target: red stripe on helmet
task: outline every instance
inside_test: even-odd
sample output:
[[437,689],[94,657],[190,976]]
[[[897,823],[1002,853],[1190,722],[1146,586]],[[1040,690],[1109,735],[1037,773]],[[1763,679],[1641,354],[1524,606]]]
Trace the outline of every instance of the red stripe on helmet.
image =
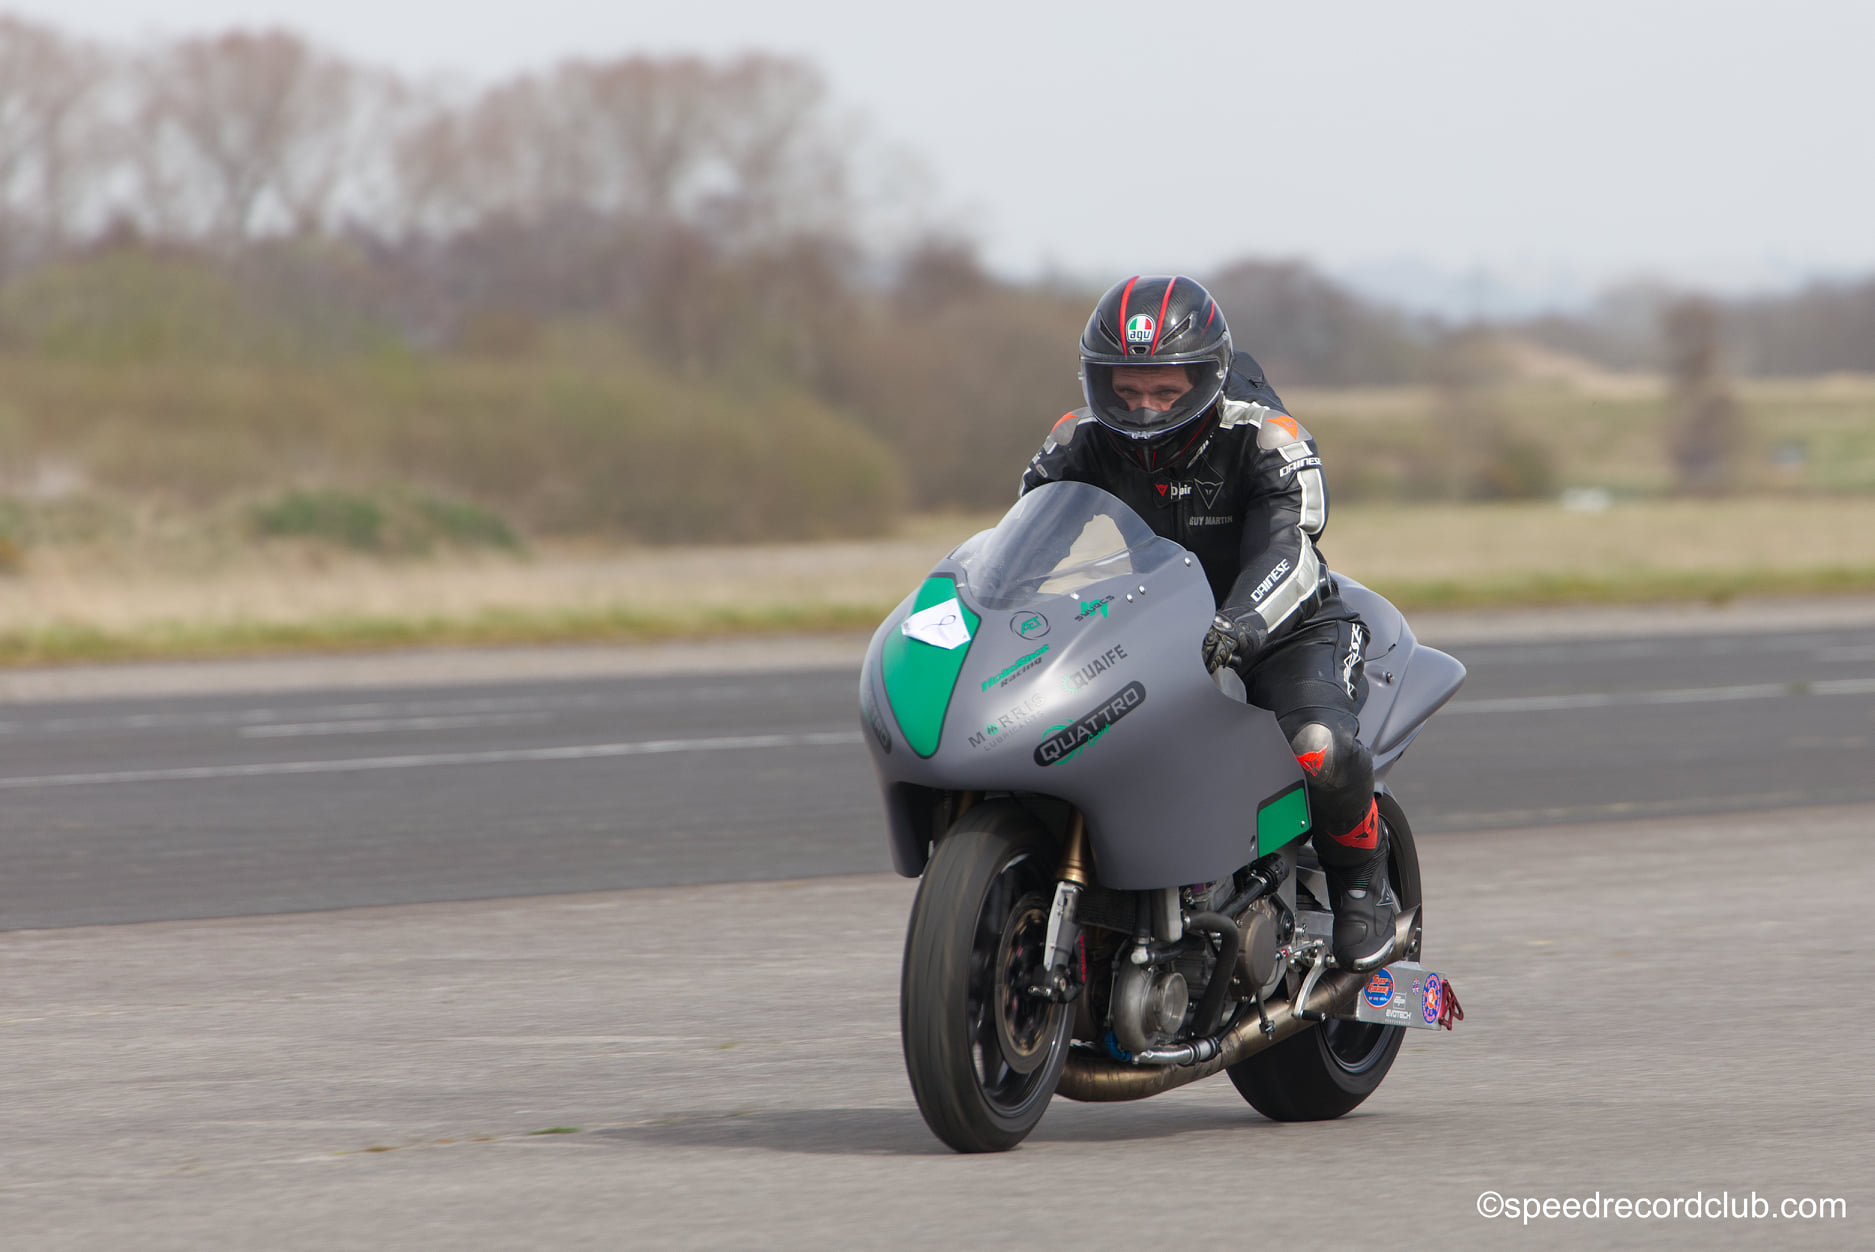
[[1217,310],[1216,301],[1213,299],[1208,302],[1208,308],[1207,317],[1203,326],[1207,329]]
[[1119,313],[1119,349],[1122,356],[1127,354],[1126,328],[1127,318],[1127,306],[1132,289],[1139,279],[1137,275],[1128,280],[1123,291]]
[[1163,296],[1158,320],[1150,353],[1156,355],[1160,337],[1164,326],[1166,311],[1169,305],[1169,299],[1172,289],[1176,286],[1177,278],[1173,277],[1168,283]]

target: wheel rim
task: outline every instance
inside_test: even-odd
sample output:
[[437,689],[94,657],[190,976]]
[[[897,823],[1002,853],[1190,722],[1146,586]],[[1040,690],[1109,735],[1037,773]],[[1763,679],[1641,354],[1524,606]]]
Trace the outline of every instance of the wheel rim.
[[1029,892],[1017,904],[1009,920],[1004,926],[996,964],[997,978],[994,1002],[998,1044],[1006,1062],[1018,1074],[1032,1073],[1046,1058],[1052,1004],[1023,992],[1041,968],[1049,908],[1040,893]]
[[975,1079],[984,1100],[1004,1116],[1016,1114],[1037,1097],[1049,1094],[1044,1084],[1050,1057],[1058,1047],[1066,1016],[1064,1006],[1032,997],[1024,991],[1042,963],[1048,910],[1040,890],[1044,885],[1035,866],[1025,854],[1006,863],[992,880],[979,911],[971,951],[967,1017]]
[[1322,1024],[1320,1032],[1322,1048],[1326,1056],[1341,1070],[1350,1074],[1364,1073],[1381,1059],[1390,1041],[1390,1032],[1403,1028],[1336,1019]]

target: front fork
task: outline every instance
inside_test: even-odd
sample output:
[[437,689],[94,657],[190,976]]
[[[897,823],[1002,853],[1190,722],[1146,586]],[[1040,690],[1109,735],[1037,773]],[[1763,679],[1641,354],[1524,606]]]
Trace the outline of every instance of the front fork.
[[1080,897],[1091,878],[1084,817],[1078,809],[1072,812],[1055,894],[1047,925],[1043,968],[1028,989],[1031,994],[1058,1003],[1068,1003],[1080,993],[1081,983],[1074,977],[1071,963],[1081,932],[1077,914]]

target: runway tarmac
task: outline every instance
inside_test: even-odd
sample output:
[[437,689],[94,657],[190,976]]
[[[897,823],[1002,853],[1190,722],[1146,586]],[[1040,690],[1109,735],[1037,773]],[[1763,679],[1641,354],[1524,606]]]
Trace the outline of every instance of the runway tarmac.
[[[1452,642],[1472,678],[1392,777],[1417,827],[1428,893],[1428,961],[1452,975],[1469,1017],[1452,1036],[1415,1034],[1384,1088],[1352,1118],[1306,1127],[1263,1122],[1219,1079],[1135,1106],[1057,1105],[1020,1152],[993,1159],[951,1157],[924,1130],[901,1069],[896,1015],[899,951],[913,884],[889,875],[872,781],[855,731],[854,678],[835,650],[768,667],[746,646],[712,673],[706,656],[582,673],[577,657],[543,656],[512,682],[485,681],[486,667],[295,663],[295,682],[189,683],[187,671],[17,676],[0,711],[0,1110],[0,1243],[37,1248],[956,1248],[1135,1248],[1213,1239],[1377,1242],[1385,1246],[1855,1246],[1875,1200],[1865,922],[1875,867],[1875,627],[1846,620],[1829,629],[1544,637],[1511,623]],[[1844,1202],[1846,1219],[1481,1218],[1487,1190],[1517,1199],[1745,1197]]]
[[[852,670],[824,667],[357,688],[26,701],[0,707],[0,929],[131,922],[873,872],[889,869],[872,775],[859,742]],[[1391,779],[1419,833],[1542,825],[1558,840],[1569,822],[1875,800],[1875,629],[1865,627],[1672,637],[1489,640],[1452,646],[1472,673],[1459,698],[1431,723]]]
[[[1445,833],[1424,839],[1428,961],[1452,976],[1468,1015],[1452,1035],[1413,1032],[1393,1073],[1362,1109],[1338,1122],[1284,1126],[1259,1119],[1221,1077],[1133,1106],[1054,1105],[1031,1140],[1012,1155],[949,1155],[922,1126],[902,1070],[896,1029],[899,950],[912,884],[885,874],[0,934],[6,1005],[0,1011],[0,1226],[6,1246],[39,1249],[765,1249],[1152,1248],[1206,1242],[1239,1247],[1864,1247],[1875,1191],[1875,1040],[1867,999],[1866,887],[1875,877],[1875,804],[1619,823]],[[1756,1195],[1768,1205],[1760,1220],[1615,1216],[1616,1200],[1659,1202]],[[1538,1201],[1605,1198],[1608,1217],[1519,1220],[1478,1215],[1485,1193]],[[1776,1205],[1835,1200],[1846,1217],[1775,1218]]]

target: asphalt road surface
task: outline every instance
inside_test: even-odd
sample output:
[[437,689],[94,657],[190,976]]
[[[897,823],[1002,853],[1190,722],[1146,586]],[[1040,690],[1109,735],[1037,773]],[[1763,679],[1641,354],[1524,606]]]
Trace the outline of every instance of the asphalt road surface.
[[[1864,1247],[1875,1193],[1875,1033],[1867,992],[1867,891],[1875,876],[1875,628],[1824,631],[1462,645],[1472,681],[1408,754],[1393,780],[1416,823],[1428,895],[1427,962],[1452,976],[1468,1015],[1453,1035],[1414,1032],[1384,1087],[1351,1117],[1286,1127],[1259,1119],[1221,1077],[1133,1106],[1056,1105],[1021,1151],[988,1159],[952,1157],[923,1128],[901,1069],[897,1016],[899,952],[913,885],[889,874],[847,671],[818,670],[0,704],[0,1246],[41,1248],[1118,1248],[1231,1245]],[[1498,1196],[1537,1210],[1528,1225],[1491,1207]],[[1607,1216],[1571,1219],[1561,1206],[1594,1198]],[[1710,1217],[1722,1202],[1763,1216]]]
[[[853,674],[829,670],[699,677],[593,678],[440,688],[6,704],[0,715],[0,929],[57,927],[877,872],[889,868],[876,792],[857,734]],[[1875,629],[1475,645],[1456,647],[1471,680],[1396,767],[1392,780],[1418,832],[1545,826],[1577,822],[1875,800]]]
[[[1869,1030],[1866,886],[1875,876],[1874,805],[1576,825],[1564,841],[1517,829],[1426,838],[1427,960],[1452,977],[1468,1014],[1453,1034],[1412,1031],[1387,1082],[1354,1114],[1334,1122],[1279,1126],[1253,1114],[1222,1075],[1136,1105],[1055,1104],[1020,1151],[990,1157],[953,1157],[922,1126],[899,1059],[898,953],[912,885],[887,874],[1,934],[0,1245],[36,1250],[393,1249],[1060,1249],[1257,1248],[1865,1248],[1875,1203],[1875,1031]],[[1493,1215],[1496,1195],[1536,1203],[1533,1221]],[[1564,1204],[1599,1198],[1605,1217],[1564,1217]],[[1751,1214],[1757,1196],[1764,1216],[1713,1218],[1711,1202]]]

